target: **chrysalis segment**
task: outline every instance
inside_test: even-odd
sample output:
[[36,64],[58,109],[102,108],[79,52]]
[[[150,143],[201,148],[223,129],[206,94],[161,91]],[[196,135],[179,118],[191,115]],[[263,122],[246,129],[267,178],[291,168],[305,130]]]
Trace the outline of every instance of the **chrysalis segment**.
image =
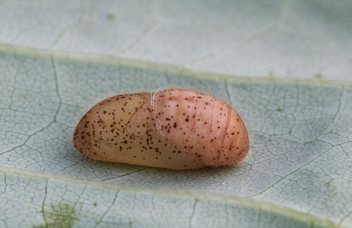
[[77,126],[74,133],[73,142],[78,151],[88,157],[99,160],[173,169],[194,169],[206,166],[215,166],[230,165],[238,163],[247,155],[249,148],[248,134],[245,126],[237,112],[224,102],[211,96],[188,90],[168,89],[154,93],[142,93],[114,96],[99,103],[86,113]]
[[237,112],[224,102],[211,96],[187,90],[171,89],[160,92],[156,97],[154,111],[152,114],[152,121],[156,123],[152,125],[152,129],[156,131],[159,139],[170,144],[195,159],[201,162],[207,166],[218,166],[235,164],[239,162],[247,155],[249,148],[249,142],[247,130]]

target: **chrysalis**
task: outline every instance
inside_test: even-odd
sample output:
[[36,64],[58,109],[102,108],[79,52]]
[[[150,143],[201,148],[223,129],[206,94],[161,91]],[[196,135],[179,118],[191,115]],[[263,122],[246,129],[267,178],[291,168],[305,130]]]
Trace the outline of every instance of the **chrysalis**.
[[180,170],[187,169],[195,169],[207,166],[219,166],[236,164],[245,158],[249,149],[249,140],[247,130],[239,114],[223,101],[212,96],[188,90],[174,89],[168,89],[152,93],[139,93],[114,96],[100,102],[90,109],[81,119],[74,132],[73,139],[74,145],[79,152],[88,157],[99,160]]

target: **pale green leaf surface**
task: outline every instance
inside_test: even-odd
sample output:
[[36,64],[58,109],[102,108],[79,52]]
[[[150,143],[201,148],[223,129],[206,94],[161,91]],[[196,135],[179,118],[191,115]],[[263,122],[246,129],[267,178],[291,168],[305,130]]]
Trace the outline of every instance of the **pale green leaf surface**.
[[244,1],[232,0],[168,0],[136,0],[132,1],[114,0],[87,0],[83,1],[75,0],[66,1],[50,0],[21,1],[17,0],[0,0],[0,43],[5,43],[45,49],[111,55],[171,64],[207,71],[237,75],[293,77],[298,78],[318,78],[347,81],[351,82],[352,66],[352,0],[248,0]]
[[[256,80],[193,72],[175,67],[109,57],[40,51],[3,45],[0,53],[1,89],[1,117],[0,166],[46,173],[46,181],[36,179],[36,173],[21,172],[24,184],[35,182],[34,187],[22,188],[16,183],[8,187],[13,178],[19,178],[10,173],[1,180],[4,198],[11,200],[16,211],[18,199],[31,202],[38,200],[46,213],[54,202],[45,200],[51,197],[63,197],[62,201],[73,203],[73,209],[83,213],[82,204],[93,203],[83,190],[95,191],[95,184],[78,185],[78,191],[69,176],[120,184],[167,189],[188,190],[218,194],[257,200],[259,205],[251,201],[252,209],[259,213],[262,201],[312,216],[319,220],[326,220],[344,226],[352,226],[352,196],[350,192],[352,181],[351,109],[352,87],[348,84],[328,84],[316,81],[264,79]],[[226,100],[241,113],[249,130],[251,141],[251,150],[246,160],[236,167],[210,168],[187,171],[175,171],[114,163],[98,162],[87,159],[75,150],[72,144],[72,132],[84,109],[94,100],[107,94],[128,88],[136,90],[149,90],[153,88],[165,88],[171,84],[180,87],[191,87],[196,90],[210,93]],[[195,212],[200,211],[205,214],[219,213],[219,223],[233,223],[234,212],[224,215],[222,210],[205,205],[194,208],[194,194],[184,207],[194,212],[186,215],[192,218],[189,226],[201,227],[205,224],[213,227],[203,219],[193,220]],[[92,224],[104,220],[105,216],[119,209],[113,204],[99,211],[101,219],[77,215],[77,220]],[[254,221],[241,220],[243,225],[250,227],[253,221],[264,227],[269,225],[261,221],[272,216],[277,217],[278,211],[253,217]],[[118,214],[113,222],[121,221],[137,225],[141,215],[132,213],[135,207],[126,210],[133,214],[124,221],[124,214]],[[150,213],[158,213],[155,208],[141,211],[150,219],[145,221],[161,227],[165,224],[162,218],[153,218]],[[54,174],[66,175],[69,181],[59,188]],[[227,206],[226,200],[218,202],[215,195],[209,204],[219,204],[220,209]],[[107,191],[99,195],[117,200],[116,192]],[[143,199],[139,201],[133,200],[129,202],[139,207],[147,202]],[[171,207],[170,212],[185,220],[184,216]],[[293,226],[305,219],[294,221],[297,216],[287,222]],[[72,196],[65,198],[69,188],[76,189]],[[19,194],[28,193],[19,197],[11,190],[21,189]],[[36,214],[32,221],[37,221],[44,217]],[[285,213],[279,218],[285,220],[291,213]],[[157,199],[164,200],[163,196],[156,194]],[[50,181],[54,186],[44,188]],[[245,210],[245,204],[240,205],[240,210]],[[6,194],[15,194],[14,200]],[[33,194],[39,194],[38,198],[33,198]],[[11,221],[6,215],[4,221]],[[309,227],[313,220],[308,220]],[[36,187],[42,189],[37,193]]]
[[161,189],[152,189],[119,185],[87,180],[1,167],[0,168],[0,180],[6,183],[6,186],[0,185],[0,204],[2,212],[0,216],[0,223],[1,227],[48,227],[181,227],[287,227],[312,227],[317,228],[335,226],[332,222],[320,219],[282,207],[247,199],[228,196]]
[[[33,1],[0,0],[0,42],[12,45],[0,45],[0,226],[9,227],[29,226],[44,227],[59,223],[67,227],[194,227],[227,227],[233,225],[244,227],[311,227],[352,226],[352,124],[352,85],[316,81],[270,78],[258,79],[258,75],[301,78],[316,78],[352,82],[352,2],[348,0],[218,1],[110,1],[58,1],[37,0]],[[251,151],[246,160],[237,167],[213,168],[190,171],[175,171],[120,164],[97,162],[83,158],[73,147],[71,140],[73,129],[84,110],[110,93],[146,90],[167,87],[171,85],[189,88],[212,94],[229,102],[245,120],[251,136]],[[128,60],[124,57],[188,67],[190,70],[164,65]],[[122,58],[62,53],[58,51],[111,55]],[[53,50],[43,51],[21,48],[16,45]],[[217,74],[199,73],[194,70],[213,71]],[[249,75],[248,80],[233,75]]]

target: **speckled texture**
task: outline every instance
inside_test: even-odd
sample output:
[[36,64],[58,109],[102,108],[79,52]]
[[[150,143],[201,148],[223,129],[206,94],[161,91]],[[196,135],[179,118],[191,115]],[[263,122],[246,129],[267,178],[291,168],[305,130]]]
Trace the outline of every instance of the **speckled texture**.
[[188,90],[172,89],[167,89],[161,92],[149,93],[140,93],[114,96],[97,104],[84,115],[75,130],[73,140],[75,147],[84,155],[94,159],[173,169],[194,169],[206,166],[215,166],[230,165],[238,163],[247,155],[249,148],[249,142],[247,130],[242,120],[236,111],[223,101],[208,95]]

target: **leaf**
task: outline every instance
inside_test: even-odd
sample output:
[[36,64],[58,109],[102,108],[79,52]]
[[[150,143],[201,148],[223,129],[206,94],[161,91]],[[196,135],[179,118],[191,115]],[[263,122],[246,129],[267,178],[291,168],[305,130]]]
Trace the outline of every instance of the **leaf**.
[[282,0],[267,1],[253,0],[242,1],[226,0],[213,1],[209,0],[182,1],[176,0],[119,1],[107,0],[97,1],[91,0],[81,1],[75,0],[63,3],[59,0],[45,1],[28,1],[0,0],[0,43],[4,43],[36,48],[73,52],[103,54],[184,66],[195,69],[235,75],[264,76],[273,75],[281,77],[310,78],[318,78],[351,82],[352,66],[352,28],[352,0],[298,0],[294,1]]
[[0,170],[0,177],[6,184],[6,188],[12,191],[3,191],[0,196],[2,209],[6,218],[3,224],[11,227],[20,226],[28,227],[32,224],[38,224],[38,221],[43,220],[42,224],[32,226],[37,228],[42,227],[180,227],[232,227],[236,226],[247,227],[334,227],[332,222],[320,219],[282,207],[249,199],[215,194],[209,194],[161,189],[152,189],[141,187],[126,186],[70,177],[3,167]]
[[[1,99],[0,108],[0,189],[2,222],[4,226],[28,226],[45,227],[60,222],[76,227],[136,226],[215,227],[239,224],[244,227],[311,227],[352,226],[352,196],[350,192],[352,180],[351,107],[352,85],[304,80],[262,79],[246,78],[206,73],[198,73],[182,68],[112,57],[45,51],[0,44]],[[88,160],[75,150],[72,144],[72,134],[76,123],[93,100],[118,91],[150,90],[170,86],[191,87],[196,90],[209,93],[228,101],[243,117],[250,132],[251,150],[246,160],[236,167],[213,168],[185,171],[177,171]]]
[[[0,169],[3,176],[0,180],[0,226],[67,227],[147,226],[204,227],[219,226],[268,227],[341,226],[352,227],[351,166],[351,84],[270,78],[258,79],[253,76],[276,75],[280,77],[319,78],[351,82],[352,1],[251,1],[69,1],[64,4],[60,1],[0,1],[0,43],[62,51],[111,55],[186,66],[190,68],[230,74],[226,75],[198,73],[181,68],[118,58],[34,50],[0,44]],[[244,163],[236,167],[230,167],[181,172],[91,161],[80,156],[71,145],[72,130],[85,109],[109,93],[164,88],[171,85],[193,88],[227,100],[245,119],[251,135],[251,153]],[[234,75],[251,75],[247,78],[239,78]]]

